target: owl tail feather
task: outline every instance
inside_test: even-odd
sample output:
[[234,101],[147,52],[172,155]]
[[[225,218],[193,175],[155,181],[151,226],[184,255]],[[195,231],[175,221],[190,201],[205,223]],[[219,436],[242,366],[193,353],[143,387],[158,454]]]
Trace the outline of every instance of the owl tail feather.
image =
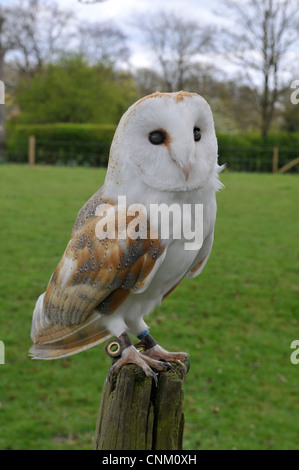
[[65,343],[67,342],[62,340],[55,343],[39,343],[33,344],[29,351],[29,355],[30,355],[32,359],[50,360],[63,358],[69,356],[79,353],[83,351],[99,344],[105,341],[111,337],[111,334],[107,331],[100,331],[99,334],[85,340],[82,340],[81,333],[74,335],[68,340],[72,341],[68,344]]
[[29,355],[34,359],[50,360],[62,358],[76,354],[81,352],[105,341],[112,336],[110,332],[104,329],[101,325],[101,319],[98,314],[91,315],[90,318],[80,325],[75,324],[68,326],[64,326],[60,324],[51,325],[44,317],[42,310],[43,299],[44,295],[41,295],[37,303],[33,316],[33,320],[31,333],[31,337],[34,343],[29,351]]

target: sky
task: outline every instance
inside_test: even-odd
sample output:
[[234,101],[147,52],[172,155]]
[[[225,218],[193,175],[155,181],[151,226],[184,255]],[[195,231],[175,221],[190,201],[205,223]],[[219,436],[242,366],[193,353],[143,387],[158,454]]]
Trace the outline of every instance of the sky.
[[124,25],[124,23],[129,21],[134,13],[141,12],[152,12],[161,8],[162,4],[164,9],[174,9],[183,12],[189,16],[201,19],[203,15],[207,17],[214,14],[211,12],[219,6],[219,1],[215,0],[209,0],[209,2],[202,0],[163,0],[163,2],[160,0],[106,0],[100,3],[90,4],[83,4],[78,1],[80,0],[60,0],[59,3],[62,7],[65,6],[77,12],[79,16],[93,20],[97,19],[110,19]]
[[76,0],[59,0],[60,7],[65,7],[74,11],[80,20],[97,21],[104,21],[109,20],[114,22],[128,37],[128,44],[132,53],[131,60],[132,65],[140,67],[149,65],[150,61],[150,56],[145,49],[138,32],[132,25],[132,20],[136,14],[143,14],[152,13],[159,10],[163,6],[164,10],[177,12],[187,18],[201,22],[218,25],[222,20],[216,13],[220,5],[220,0],[140,0],[105,0],[104,2],[93,4],[83,4]]
[[[55,0],[62,9],[68,9],[74,12],[76,16],[81,22],[88,21],[94,22],[111,21],[123,31],[127,37],[127,44],[131,53],[129,65],[130,69],[145,67],[151,67],[153,58],[151,50],[147,48],[143,41],[142,34],[137,28],[133,26],[133,20],[136,15],[145,15],[164,10],[177,13],[186,19],[195,21],[200,24],[218,27],[224,25],[236,28],[235,24],[229,16],[229,12],[225,7],[223,0],[107,0],[92,4],[84,4],[79,2],[79,0]],[[205,55],[199,54],[197,58],[203,62],[215,65],[218,71],[223,77],[230,76],[236,78],[239,74],[240,70],[238,66],[233,64],[233,62],[223,55],[210,52]],[[294,48],[294,50],[289,52],[286,57],[286,63],[289,62],[286,68],[287,75],[291,64],[298,64],[298,50]],[[12,0],[0,0],[0,5],[12,3]],[[246,0],[236,0],[241,4]]]

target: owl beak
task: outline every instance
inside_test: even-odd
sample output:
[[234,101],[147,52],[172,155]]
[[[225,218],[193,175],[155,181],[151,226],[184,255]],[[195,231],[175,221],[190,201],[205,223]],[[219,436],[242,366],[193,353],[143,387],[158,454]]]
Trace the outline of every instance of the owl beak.
[[190,169],[190,168],[189,164],[185,165],[178,159],[177,159],[175,155],[171,153],[171,155],[170,153],[171,158],[174,162],[183,172],[185,177],[185,181],[187,181],[189,177]]
[[189,165],[184,165],[182,169],[185,176],[185,180],[187,181],[189,177],[190,169]]

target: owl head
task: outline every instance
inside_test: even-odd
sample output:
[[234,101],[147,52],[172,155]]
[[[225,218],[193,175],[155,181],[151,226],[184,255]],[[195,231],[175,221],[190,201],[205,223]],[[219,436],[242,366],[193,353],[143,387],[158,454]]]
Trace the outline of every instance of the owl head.
[[204,186],[217,166],[218,151],[212,112],[206,100],[197,94],[180,91],[175,93],[163,93],[157,92],[141,99],[130,107],[121,119],[117,129],[112,143],[107,174],[108,178],[120,178],[134,175],[141,179],[145,184],[160,191],[190,191]]

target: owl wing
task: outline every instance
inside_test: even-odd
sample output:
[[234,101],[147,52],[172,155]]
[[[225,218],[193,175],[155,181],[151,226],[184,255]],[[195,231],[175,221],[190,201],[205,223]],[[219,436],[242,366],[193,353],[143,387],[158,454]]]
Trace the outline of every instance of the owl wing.
[[[131,293],[139,293],[146,289],[164,259],[166,252],[159,239],[149,239],[150,228],[147,224],[147,237],[143,239],[132,239],[128,237],[122,241],[118,239],[118,216],[113,221],[115,228],[115,239],[100,239],[97,235],[97,224],[102,217],[96,215],[96,198],[88,203],[79,213],[70,241],[59,264],[51,277],[46,291],[37,302],[33,317],[31,335],[34,345],[30,351],[34,357],[47,358],[61,357],[79,352],[101,342],[112,335],[102,328],[100,320],[103,315],[110,315],[122,304]],[[126,227],[133,218],[126,217]]]
[[214,230],[209,233],[209,234],[204,240],[204,241],[195,259],[189,269],[186,275],[186,277],[190,279],[195,277],[199,275],[202,271],[208,260],[212,249],[214,238]]
[[212,248],[214,236],[214,232],[211,232],[206,238],[203,243],[203,244],[195,258],[195,259],[189,268],[186,274],[162,297],[164,301],[176,288],[183,280],[185,276],[189,279],[193,278],[199,275],[202,271],[209,258]]

